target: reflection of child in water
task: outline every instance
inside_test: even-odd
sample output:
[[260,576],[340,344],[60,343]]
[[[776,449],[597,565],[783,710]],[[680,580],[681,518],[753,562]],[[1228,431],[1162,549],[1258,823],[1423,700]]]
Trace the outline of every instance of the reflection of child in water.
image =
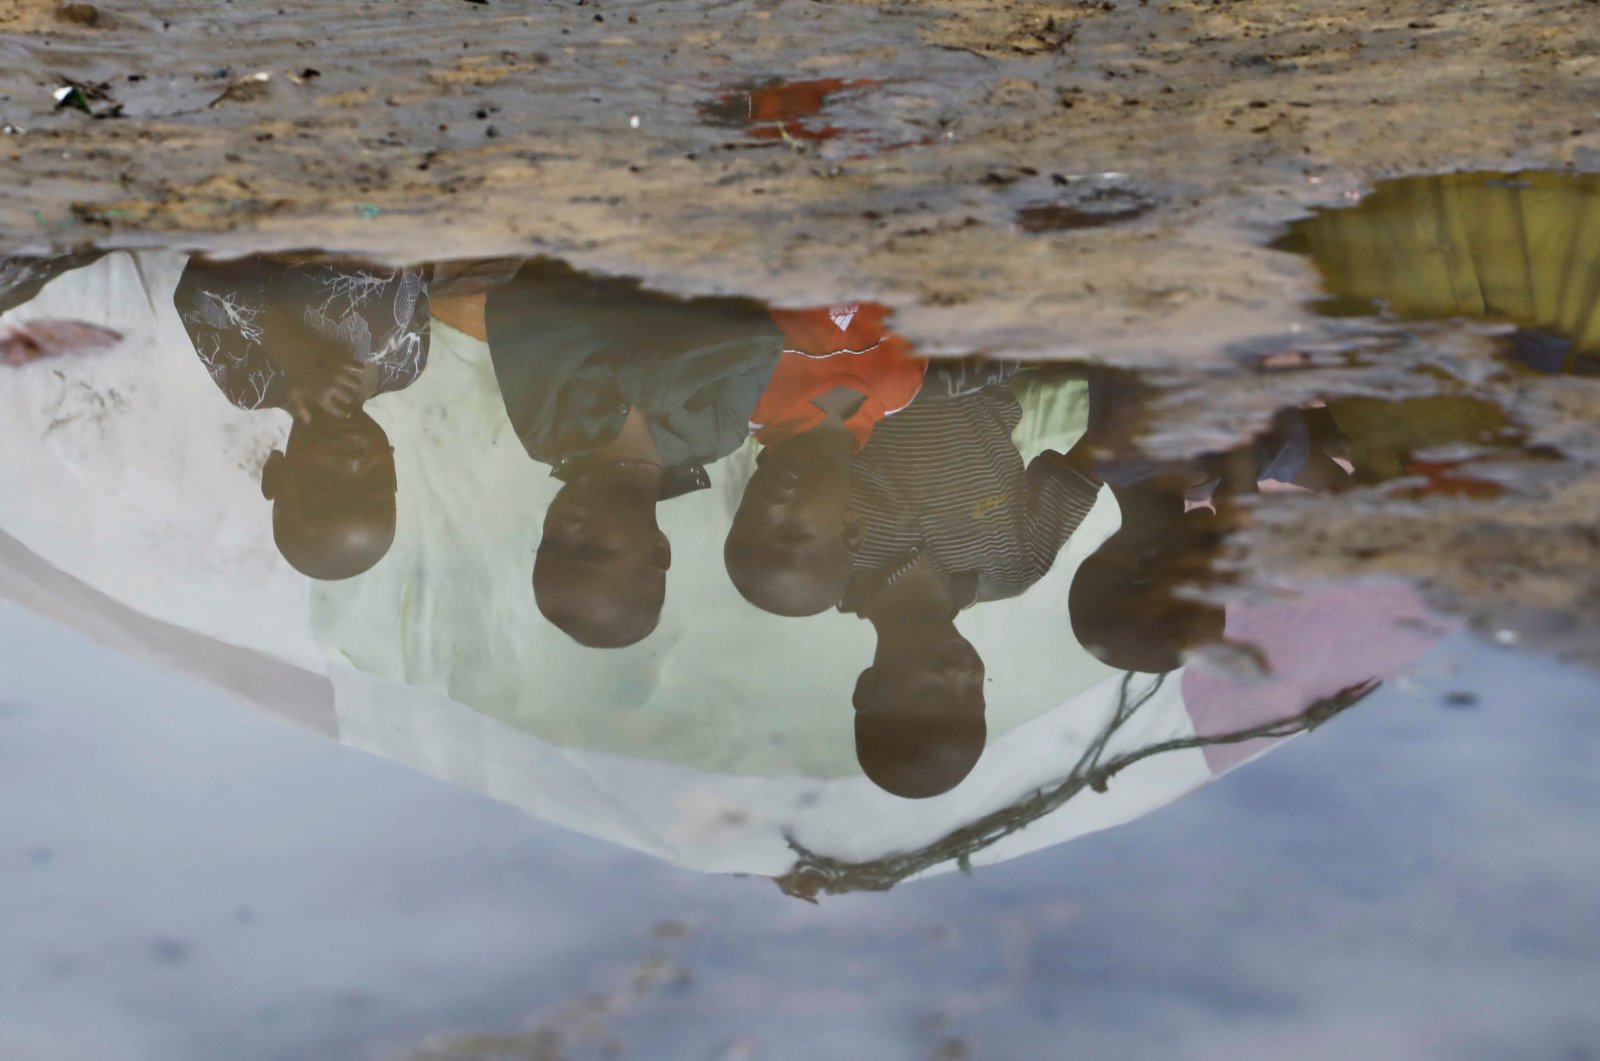
[[508,416],[530,457],[549,464],[564,484],[549,508],[534,563],[533,590],[540,613],[578,642],[591,647],[621,647],[641,640],[655,628],[663,605],[672,550],[656,519],[657,503],[710,485],[704,465],[735,450],[747,436],[747,421],[782,349],[778,330],[759,305],[738,299],[679,300],[641,290],[636,282],[588,277],[553,262],[527,262],[510,282],[489,292],[483,308],[484,331]]
[[977,764],[986,743],[984,665],[975,648],[961,635],[954,622],[961,602],[930,553],[918,553],[885,575],[881,586],[858,605],[858,614],[873,624],[876,640],[873,662],[859,677],[853,696],[857,758],[865,774],[880,788],[907,799],[937,796],[957,786]]
[[863,534],[839,607],[872,622],[877,640],[873,664],[859,679],[854,698],[858,758],[866,774],[883,789],[908,798],[935,796],[956,786],[975,765],[984,747],[983,662],[955,625],[956,614],[974,603],[1019,596],[1042,579],[1092,506],[1098,489],[1065,453],[1046,451],[1025,465],[1012,437],[1023,411],[1009,388],[962,377],[942,393],[925,391],[906,411],[884,422],[853,462],[850,510],[861,521]]
[[240,409],[285,409],[294,419],[286,447],[269,455],[262,476],[263,494],[273,502],[274,538],[283,557],[300,572],[319,579],[342,579],[368,570],[389,550],[395,527],[395,479],[393,454],[383,430],[362,408],[374,395],[410,386],[425,367],[429,341],[428,293],[423,271],[259,258],[228,262],[189,261],[177,289],[174,302],[195,350],[216,385]]
[[[1068,599],[1074,635],[1087,650],[1109,666],[1128,671],[1163,673],[1180,667],[1185,652],[1221,637],[1223,622],[1221,609],[1174,594],[1177,587],[1200,580],[1218,551],[1228,495],[1208,489],[1205,505],[1194,504],[1195,482],[1205,476],[1172,471],[1121,484],[1107,479],[1121,511],[1121,527],[1075,572]],[[1225,510],[1222,517],[1216,512],[1219,501]]]
[[[1184,597],[1181,589],[1205,582],[1239,494],[1280,491],[1288,482],[1304,489],[1307,476],[1341,486],[1345,458],[1332,455],[1349,445],[1318,408],[1305,411],[1310,447],[1296,443],[1298,410],[1277,417],[1271,429],[1252,445],[1185,469],[1175,466],[1122,483],[1107,480],[1121,509],[1122,526],[1075,574],[1069,601],[1073,630],[1083,646],[1105,663],[1122,670],[1164,674],[1182,668],[1193,650],[1224,641],[1246,652],[1259,672],[1246,676],[1196,660],[1181,676],[1182,699],[1197,738],[1233,737],[1204,745],[1204,757],[1213,774],[1220,774],[1256,755],[1278,737],[1236,738],[1290,720],[1319,703],[1346,704],[1365,696],[1386,678],[1411,666],[1446,629],[1431,619],[1414,590],[1398,582],[1313,583],[1261,600],[1231,600],[1224,606]],[[1211,504],[1196,505],[1197,483]]]
[[911,356],[906,340],[885,330],[886,307],[872,303],[772,313],[784,336],[785,350],[751,417],[750,429],[764,446],[727,536],[724,557],[729,577],[744,598],[775,615],[811,616],[834,606],[841,598],[861,536],[861,526],[848,509],[851,462],[881,420],[907,406],[920,390],[927,361]]
[[1217,554],[1238,493],[1314,492],[1337,488],[1351,481],[1350,443],[1326,407],[1316,405],[1280,411],[1267,430],[1245,448],[1190,464],[1154,462],[1126,456],[1129,438],[1095,430],[1106,420],[1093,420],[1089,447],[1109,458],[1090,463],[1114,495],[1122,515],[1120,529],[1080,566],[1070,590],[1071,619],[1079,642],[1104,662],[1119,669],[1159,674],[1181,667],[1185,654],[1223,637],[1224,610],[1180,594],[1180,587],[1200,584]]

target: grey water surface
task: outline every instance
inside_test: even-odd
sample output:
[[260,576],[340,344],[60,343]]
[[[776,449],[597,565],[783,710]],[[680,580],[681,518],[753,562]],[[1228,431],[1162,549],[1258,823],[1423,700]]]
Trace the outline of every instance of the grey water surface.
[[[759,880],[696,874],[540,823],[506,807],[262,718],[227,698],[117,656],[9,606],[0,610],[0,803],[0,1050],[7,1058],[165,1059],[391,1057],[445,1031],[559,1030],[569,1053],[480,1056],[604,1056],[612,1044],[646,1057],[1036,1057],[1055,1056],[1579,1058],[1600,1047],[1595,961],[1600,945],[1593,822],[1600,729],[1593,676],[1457,634],[1439,645],[1408,683],[1387,685],[1359,708],[1187,799],[1132,824],[999,866],[807,906]],[[582,1001],[598,994],[608,1002],[586,1019]]]

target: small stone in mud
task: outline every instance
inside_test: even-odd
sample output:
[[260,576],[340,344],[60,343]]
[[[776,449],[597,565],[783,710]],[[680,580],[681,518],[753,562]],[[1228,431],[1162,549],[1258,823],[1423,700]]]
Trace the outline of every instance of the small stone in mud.
[[78,110],[95,118],[112,118],[121,116],[124,106],[111,95],[109,82],[87,83],[69,80],[52,93],[57,110],[68,109]]
[[996,167],[989,170],[983,179],[983,183],[996,186],[1007,186],[1015,183],[1024,177],[1037,175],[1038,171],[1030,167]]
[[1265,354],[1256,363],[1256,368],[1265,371],[1279,371],[1312,367],[1313,361],[1309,355],[1300,350],[1288,349]]
[[266,98],[274,89],[272,75],[266,72],[258,72],[235,79],[210,105],[214,107],[225,102],[253,102]]
[[1025,232],[1035,233],[1096,228],[1132,220],[1148,212],[1153,204],[1135,201],[1129,202],[1103,209],[1094,209],[1059,203],[1036,203],[1019,209],[1016,216],[1018,226]]
[[104,17],[101,11],[92,4],[80,2],[63,2],[58,9],[58,15],[62,20],[79,25],[93,27],[104,25]]

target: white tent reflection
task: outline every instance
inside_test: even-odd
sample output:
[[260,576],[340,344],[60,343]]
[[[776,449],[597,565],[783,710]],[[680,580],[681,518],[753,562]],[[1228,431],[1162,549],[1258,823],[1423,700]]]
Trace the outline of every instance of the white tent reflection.
[[[256,478],[263,455],[287,433],[286,417],[238,411],[219,397],[193,356],[169,299],[184,260],[173,254],[115,255],[58,279],[15,315],[86,319],[127,333],[123,347],[107,355],[27,366],[0,387],[0,432],[9,460],[0,490],[0,594],[117,648],[226,689],[277,715],[574,829],[701,871],[785,877],[802,859],[849,867],[916,850],[940,854],[953,833],[1019,807],[1018,828],[890,878],[1007,859],[1142,816],[1210,780],[1222,770],[1198,745],[1182,674],[1127,676],[1100,665],[1072,640],[1065,607],[1072,570],[1117,526],[1115,504],[1105,494],[1047,578],[1022,598],[975,607],[960,623],[989,666],[989,747],[971,777],[945,796],[910,803],[878,790],[854,767],[848,690],[871,654],[858,620],[835,613],[797,622],[760,613],[742,602],[721,572],[721,538],[753,459],[748,449],[712,467],[715,488],[663,505],[660,518],[676,553],[666,609],[656,634],[629,650],[584,650],[538,619],[527,584],[540,513],[557,485],[522,452],[505,418],[484,349],[439,325],[428,370],[414,387],[371,406],[397,449],[400,521],[393,550],[371,573],[346,583],[311,584],[278,559]],[[1130,700],[1142,705],[1111,732],[1098,762],[1176,744],[1126,767],[1102,793],[1086,784],[1034,820],[1022,812],[1077,765]],[[1038,428],[1037,448],[1062,440]],[[1071,432],[1070,407],[1053,429]]]

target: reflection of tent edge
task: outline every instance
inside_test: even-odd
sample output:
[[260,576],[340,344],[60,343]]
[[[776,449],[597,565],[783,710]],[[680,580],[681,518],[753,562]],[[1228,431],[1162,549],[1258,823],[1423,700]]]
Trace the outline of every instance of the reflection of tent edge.
[[326,678],[265,652],[229,644],[143,614],[72,575],[56,568],[4,531],[0,529],[0,598],[74,631],[105,648],[174,669],[323,736],[338,736],[331,687]]

